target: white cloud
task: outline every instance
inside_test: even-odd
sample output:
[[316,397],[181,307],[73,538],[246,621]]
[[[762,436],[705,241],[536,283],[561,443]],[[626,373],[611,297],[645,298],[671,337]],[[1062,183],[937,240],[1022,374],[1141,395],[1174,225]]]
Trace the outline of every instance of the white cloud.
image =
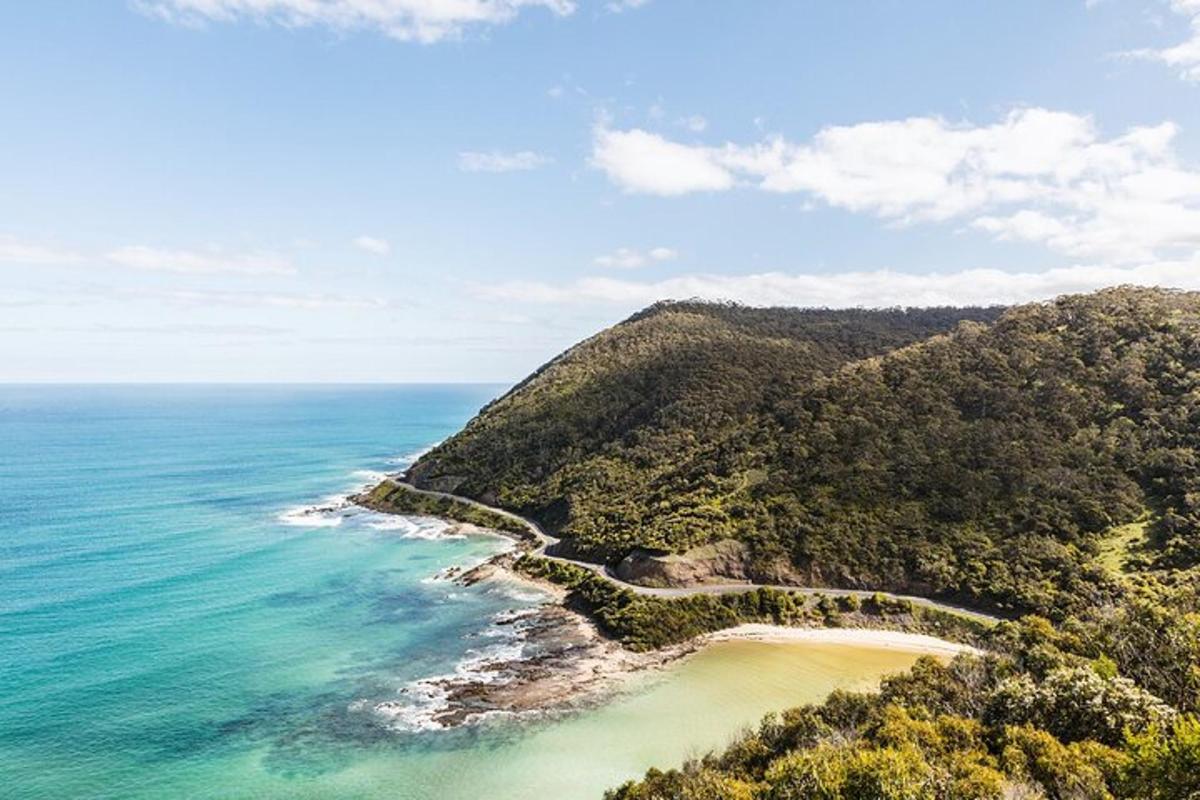
[[532,170],[550,163],[551,159],[541,154],[531,151],[508,152],[496,151],[485,152],[468,151],[459,153],[458,160],[459,169],[466,172],[484,172],[499,173]]
[[1189,18],[1190,35],[1188,39],[1174,46],[1158,49],[1142,49],[1129,52],[1127,56],[1161,62],[1178,70],[1181,78],[1188,81],[1200,83],[1200,0],[1172,0],[1171,7],[1174,12]]
[[544,8],[561,17],[573,13],[576,7],[575,0],[135,0],[135,5],[144,12],[176,24],[198,26],[211,22],[236,22],[244,19],[292,28],[322,26],[339,32],[374,30],[397,40],[431,43],[460,37],[470,28],[509,23],[525,8]]
[[648,4],[651,0],[610,0],[606,5],[607,10],[614,13],[619,13],[628,10],[640,8]]
[[677,143],[643,130],[614,131],[601,124],[595,132],[592,163],[625,191],[669,196],[694,192],[727,190],[740,185],[778,193],[802,193],[831,206],[875,216],[895,224],[960,220],[1000,238],[1034,241],[1073,257],[1118,262],[1146,261],[1200,247],[1200,172],[1180,165],[1172,144],[1178,130],[1172,122],[1134,128],[1115,138],[1102,138],[1090,117],[1036,108],[1011,111],[1002,121],[989,125],[954,124],[935,116],[822,128],[808,143],[793,143],[776,136],[753,144],[695,145]]
[[733,300],[759,306],[854,307],[1007,304],[1047,299],[1065,293],[1085,292],[1113,285],[1131,284],[1200,290],[1200,255],[1187,260],[1156,262],[1133,266],[1080,265],[1035,272],[1010,272],[993,269],[972,269],[955,272],[915,274],[886,270],[810,275],[773,272],[747,275],[691,275],[657,281],[641,281],[591,277],[564,284],[536,282],[512,282],[476,287],[477,294],[489,299],[536,304],[600,303],[629,308],[641,307],[662,299]]
[[78,263],[83,260],[83,256],[78,253],[50,246],[22,241],[12,236],[0,236],[0,263],[9,263],[26,266],[44,266],[67,265]]
[[734,174],[710,148],[674,143],[656,134],[637,129],[619,132],[600,125],[595,131],[591,164],[604,171],[612,181],[628,192],[669,196],[708,191],[724,191],[735,185]]
[[249,275],[284,275],[293,274],[297,271],[290,262],[278,255],[263,253],[231,254],[216,249],[207,251],[170,250],[139,245],[122,247],[107,253],[105,259],[110,263],[138,269],[179,273],[235,273]]
[[680,125],[695,133],[699,133],[705,131],[708,126],[708,121],[704,116],[696,114],[681,118],[676,122]]
[[391,253],[391,243],[384,239],[363,235],[353,239],[353,245],[359,249],[372,254],[381,256],[385,256]]
[[678,253],[674,249],[659,246],[644,252],[629,248],[619,248],[612,253],[596,257],[593,262],[598,266],[619,269],[633,269],[645,266],[650,263],[677,259]]

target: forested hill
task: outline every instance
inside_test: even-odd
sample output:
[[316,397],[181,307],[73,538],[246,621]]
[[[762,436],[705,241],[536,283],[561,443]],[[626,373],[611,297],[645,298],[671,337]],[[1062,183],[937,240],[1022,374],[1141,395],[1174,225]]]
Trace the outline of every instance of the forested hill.
[[637,543],[681,547],[734,533],[740,511],[721,500],[742,484],[745,470],[762,456],[780,433],[771,413],[785,398],[807,391],[819,378],[854,360],[883,353],[952,329],[962,320],[990,321],[1000,313],[994,309],[944,309],[869,311],[770,309],[692,302],[667,302],[653,306],[569,349],[484,409],[466,428],[418,461],[408,474],[415,484],[471,496],[537,517],[598,558],[616,556]]
[[571,349],[480,413],[463,431],[421,459],[408,475],[416,484],[470,495],[537,517],[560,532],[580,554],[615,562],[637,546],[678,552],[726,538],[747,544],[747,569],[755,578],[918,592],[1052,614],[1103,599],[1115,591],[1115,573],[1193,564],[1200,549],[1200,482],[1195,455],[1200,433],[1200,295],[1121,287],[1007,310],[809,311],[682,303],[659,304]]

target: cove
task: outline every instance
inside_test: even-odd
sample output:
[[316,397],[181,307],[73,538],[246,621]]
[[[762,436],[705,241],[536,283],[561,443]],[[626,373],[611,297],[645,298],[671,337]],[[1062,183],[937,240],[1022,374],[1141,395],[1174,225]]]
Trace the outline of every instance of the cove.
[[529,724],[516,731],[502,724],[480,733],[471,746],[442,751],[435,747],[415,753],[384,756],[333,779],[326,788],[313,787],[305,797],[325,797],[335,791],[352,791],[354,784],[379,786],[377,796],[421,800],[489,797],[498,800],[542,797],[569,800],[600,797],[604,790],[641,775],[649,766],[679,765],[686,759],[726,745],[742,728],[756,725],[765,713],[823,699],[833,689],[870,690],[883,676],[908,669],[921,654],[901,649],[801,642],[729,641],[715,642],[688,659],[656,674],[640,676],[627,691],[598,707],[551,722]]

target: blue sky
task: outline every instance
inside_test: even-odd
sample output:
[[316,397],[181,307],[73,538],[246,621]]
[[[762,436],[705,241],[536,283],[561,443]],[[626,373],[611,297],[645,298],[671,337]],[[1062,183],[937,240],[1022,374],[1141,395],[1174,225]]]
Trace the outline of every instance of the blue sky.
[[659,298],[697,296],[762,304],[853,306],[1024,301],[1126,281],[1200,289],[1200,0],[1034,0],[999,3],[604,0],[44,0],[4,4],[0,23],[0,381],[514,381],[578,339]]

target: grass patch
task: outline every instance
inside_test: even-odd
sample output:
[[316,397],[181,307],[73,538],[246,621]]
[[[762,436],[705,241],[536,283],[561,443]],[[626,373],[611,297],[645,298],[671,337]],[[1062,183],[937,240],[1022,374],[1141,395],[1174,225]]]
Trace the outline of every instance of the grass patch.
[[1146,544],[1152,520],[1150,513],[1146,512],[1134,522],[1112,528],[1106,534],[1100,545],[1099,563],[1114,574],[1127,575],[1134,571],[1131,567],[1131,561]]

